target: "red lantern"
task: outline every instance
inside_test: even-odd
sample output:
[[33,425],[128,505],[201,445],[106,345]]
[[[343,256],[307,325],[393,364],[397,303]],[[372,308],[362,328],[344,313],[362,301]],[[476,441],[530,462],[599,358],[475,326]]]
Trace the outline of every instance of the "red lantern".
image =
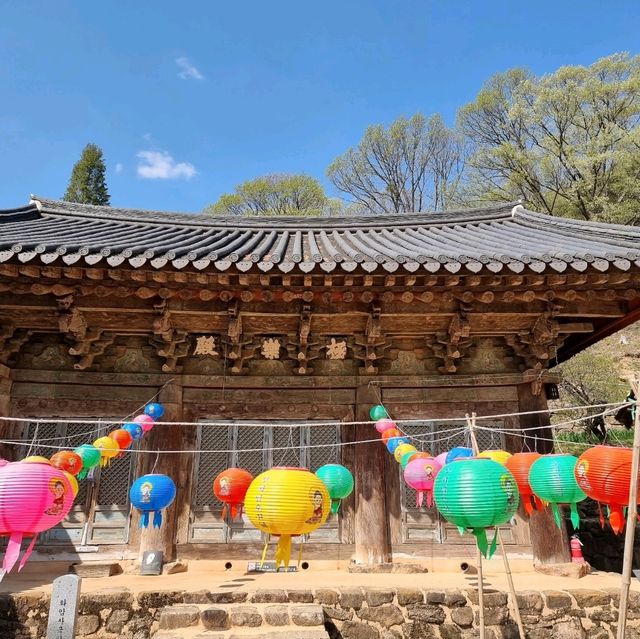
[[[117,429],[108,434],[108,437],[117,443],[121,451],[129,448],[133,442],[133,438],[130,432],[124,429]],[[122,457],[124,453],[119,453],[116,457]]]
[[514,454],[506,460],[505,466],[512,474],[516,481],[521,498],[523,504],[527,515],[531,515],[534,509],[542,511],[544,507],[540,499],[534,494],[529,482],[529,472],[532,465],[541,455],[536,452],[522,452]]
[[51,465],[59,469],[69,473],[74,476],[78,474],[82,468],[83,464],[82,457],[76,453],[71,451],[61,451],[54,454],[50,459]]
[[253,480],[253,476],[246,470],[238,468],[230,468],[221,472],[215,479],[213,483],[213,491],[216,497],[225,504],[222,513],[223,520],[226,517],[227,505],[230,505],[230,514],[232,520],[242,515],[242,506],[247,491],[250,485]]
[[[616,535],[622,532],[625,524],[623,508],[629,506],[629,492],[631,479],[632,449],[598,445],[585,451],[578,459],[575,469],[576,481],[581,488],[592,500],[609,505],[609,522]],[[600,521],[604,528],[604,517],[600,509]],[[640,493],[637,501],[640,503]]]
[[402,435],[401,431],[396,428],[389,428],[382,433],[382,440],[386,446],[389,439],[393,437],[401,437]]

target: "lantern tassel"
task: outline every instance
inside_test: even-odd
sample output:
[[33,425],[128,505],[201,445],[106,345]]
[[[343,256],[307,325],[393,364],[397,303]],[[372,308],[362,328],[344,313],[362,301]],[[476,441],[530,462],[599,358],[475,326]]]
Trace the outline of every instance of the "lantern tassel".
[[231,504],[230,511],[231,520],[233,521],[236,520],[238,513],[238,508],[237,504]]
[[331,513],[335,515],[338,511],[340,506],[340,500],[338,499],[332,499],[331,502]]
[[21,560],[18,567],[18,573],[22,570],[27,561],[31,555],[38,537],[38,534],[34,535]]
[[223,507],[221,516],[223,521],[226,521],[227,513],[227,504],[225,503]]
[[523,500],[523,505],[527,516],[531,516],[533,512],[534,508],[531,495],[527,499]]
[[558,528],[561,528],[561,517],[559,509],[557,504],[555,502],[551,504],[555,522]]
[[619,534],[624,530],[624,521],[625,523],[622,506],[614,504],[611,509],[611,512],[609,516],[609,521],[612,529],[614,533]]
[[543,501],[539,498],[536,496],[534,496],[534,501],[535,509],[539,511],[543,511],[545,507],[545,505]]
[[83,469],[77,474],[77,478],[80,480],[82,480],[86,478],[88,474],[88,469]]
[[21,545],[23,537],[23,533],[19,532],[15,532],[10,535],[4,557],[2,567],[3,571],[9,572],[11,571],[19,557]]
[[279,538],[275,553],[276,572],[278,570],[281,562],[285,568],[288,568],[290,562],[291,552],[291,535],[281,535]]
[[139,528],[147,528],[149,525],[149,513],[150,512],[146,511],[141,514],[141,516],[139,522]]
[[602,506],[600,502],[597,502],[598,506],[599,521],[602,529],[606,528],[605,527],[605,520],[604,515],[602,511]]
[[423,500],[424,494],[422,490],[418,490],[416,493],[416,508],[421,508],[423,504]]
[[154,514],[153,523],[153,527],[156,528],[160,528],[162,524],[162,514],[161,510],[156,510]]
[[485,528],[472,528],[472,533],[476,538],[476,542],[479,549],[482,554],[486,559],[488,551],[488,541]]
[[427,507],[432,509],[434,505],[433,492],[432,490],[428,490],[426,493],[427,497]]
[[580,525],[580,518],[577,507],[577,503],[571,503],[570,508],[570,518],[574,529],[578,529]]

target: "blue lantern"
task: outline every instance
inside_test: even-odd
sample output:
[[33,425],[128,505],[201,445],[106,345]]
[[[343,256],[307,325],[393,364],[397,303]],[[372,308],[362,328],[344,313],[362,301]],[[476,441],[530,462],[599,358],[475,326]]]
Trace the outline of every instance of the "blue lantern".
[[409,444],[410,442],[409,438],[405,436],[398,436],[390,438],[387,442],[387,448],[390,453],[394,455],[396,448],[402,444]]
[[148,474],[140,477],[132,484],[130,491],[130,500],[134,507],[141,511],[139,527],[143,528],[149,527],[150,515],[154,511],[153,527],[158,528],[162,525],[162,517],[161,510],[166,508],[174,501],[176,494],[176,487],[172,479],[165,475],[159,474]]
[[455,447],[447,454],[446,461],[446,465],[458,459],[473,457],[473,449],[465,447]]
[[164,414],[164,408],[161,404],[157,403],[151,403],[146,405],[144,409],[144,413],[149,416],[155,420],[159,420]]
[[142,438],[144,434],[144,430],[140,424],[132,422],[124,424],[122,428],[128,432],[131,436],[133,440],[138,440]]

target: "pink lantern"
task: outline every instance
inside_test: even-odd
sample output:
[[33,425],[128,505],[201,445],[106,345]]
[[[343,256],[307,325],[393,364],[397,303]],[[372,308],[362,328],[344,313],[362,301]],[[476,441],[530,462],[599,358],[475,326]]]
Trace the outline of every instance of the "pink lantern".
[[10,463],[8,460],[2,459],[0,457],[0,468],[1,468],[9,464]]
[[155,422],[153,418],[146,414],[141,414],[134,418],[132,422],[139,424],[142,428],[144,432],[150,431],[153,427]]
[[427,498],[427,507],[433,507],[433,490],[435,478],[443,466],[434,458],[417,458],[409,461],[404,471],[404,477],[405,481],[409,486],[417,491],[416,500],[416,508],[422,507],[425,493]]
[[382,418],[377,420],[375,424],[375,429],[376,427],[377,432],[382,433],[388,429],[392,429],[398,428],[396,424],[392,419],[388,418]]
[[0,469],[0,535],[10,535],[2,566],[3,571],[9,572],[18,560],[23,536],[33,537],[19,564],[19,571],[24,566],[32,551],[39,533],[52,528],[63,520],[71,508],[74,498],[73,488],[64,472],[48,464],[19,462],[6,465]]
[[435,459],[439,464],[442,467],[446,465],[446,459],[450,451],[446,451],[446,452],[441,453],[435,457]]

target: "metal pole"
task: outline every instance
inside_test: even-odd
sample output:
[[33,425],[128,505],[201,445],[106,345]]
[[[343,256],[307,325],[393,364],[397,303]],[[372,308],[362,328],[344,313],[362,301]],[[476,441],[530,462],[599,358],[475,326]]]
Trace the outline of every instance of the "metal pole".
[[621,585],[617,639],[625,639],[629,592],[631,583],[631,579],[637,510],[638,476],[640,465],[640,409],[638,402],[639,390],[640,386],[637,377],[630,382],[636,399],[634,425],[634,438],[633,442],[631,476],[629,494],[629,503],[627,515],[624,551],[624,558]]

